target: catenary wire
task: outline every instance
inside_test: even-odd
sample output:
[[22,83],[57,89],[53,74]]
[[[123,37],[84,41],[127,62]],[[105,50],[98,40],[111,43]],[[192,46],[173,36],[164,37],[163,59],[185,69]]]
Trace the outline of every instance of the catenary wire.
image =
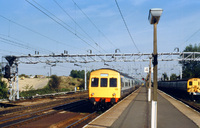
[[[39,35],[46,38],[59,44],[65,45],[69,47],[78,49],[78,48],[68,45],[64,43],[58,41],[54,39],[44,35],[45,34],[42,34],[34,30],[32,30],[32,29],[27,27],[12,20],[7,18],[4,16],[0,15],[0,17],[8,21],[21,27],[27,30]],[[81,49],[80,48],[80,50],[81,50]]]
[[[5,36],[7,35],[0,34],[2,36],[4,36],[4,38],[7,37],[12,39],[16,41],[17,42],[20,42],[21,45],[24,45],[28,47],[30,46],[30,44],[20,40],[10,36]],[[48,49],[38,47],[37,49],[37,47],[32,45],[31,47],[35,48],[36,51],[41,51],[51,53],[53,53],[53,51],[47,50]],[[27,45],[24,44],[26,43]],[[11,42],[11,41],[10,40],[10,42]],[[18,44],[19,44],[20,43],[18,43]],[[38,50],[39,49],[41,50]]]
[[94,25],[96,24],[88,17],[90,16],[87,16],[87,15],[78,5],[74,0],[72,0],[73,2],[84,15],[88,20],[99,32],[100,33],[101,33],[106,40],[113,46],[117,49],[117,48],[105,35],[97,26],[98,25]]
[[[3,42],[4,43],[13,45],[19,47],[26,49],[28,49],[34,51],[38,51],[38,49],[36,48],[31,47],[27,45],[20,43],[16,41],[10,40],[12,39],[7,39],[4,37],[0,37],[2,43]],[[43,50],[39,50],[44,52],[46,51]]]
[[64,25],[49,15],[38,7],[29,1],[27,0],[25,0],[25,1],[41,12],[55,22],[68,31],[78,38],[91,47],[97,51],[101,53],[102,52],[98,50],[86,41],[78,35]]
[[69,18],[82,30],[90,39],[92,41],[98,46],[105,52],[106,52],[96,41],[95,42],[93,38],[92,40],[92,37],[79,25],[67,12],[56,0],[52,0],[60,7],[58,8],[62,8],[60,9],[64,11],[63,12],[67,15],[68,15]]
[[130,37],[132,42],[139,53],[140,53],[140,52],[134,41],[132,36],[127,25],[122,13],[118,4],[117,0],[115,0],[115,2],[119,11],[120,14],[124,23]]
[[187,38],[185,42],[184,42],[179,45],[180,47],[184,45],[186,43],[194,36],[200,31],[200,29],[199,29],[193,33],[189,38]]

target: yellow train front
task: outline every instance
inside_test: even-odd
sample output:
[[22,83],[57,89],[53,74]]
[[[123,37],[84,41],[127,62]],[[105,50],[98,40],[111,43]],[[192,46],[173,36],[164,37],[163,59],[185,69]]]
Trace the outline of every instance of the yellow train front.
[[187,83],[187,92],[191,95],[200,95],[200,78],[192,78],[188,80]]
[[200,78],[191,78],[187,80],[170,81],[159,81],[158,84],[158,88],[164,91],[167,91],[177,93],[187,94],[188,93],[190,95],[198,95],[199,97],[200,93]]
[[95,105],[99,103],[110,103],[112,104],[118,102],[120,98],[124,97],[126,95],[132,91],[141,84],[140,82],[119,72],[115,70],[111,69],[100,69],[93,71],[90,73],[89,86],[89,98],[91,102]]

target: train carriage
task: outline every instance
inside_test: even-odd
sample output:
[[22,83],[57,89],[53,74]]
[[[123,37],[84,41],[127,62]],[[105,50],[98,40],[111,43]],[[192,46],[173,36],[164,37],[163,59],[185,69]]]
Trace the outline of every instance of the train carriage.
[[162,90],[169,90],[178,92],[178,91],[190,94],[191,95],[200,95],[200,78],[193,78],[186,80],[170,81],[159,81],[158,84],[158,88]]
[[124,74],[112,69],[99,69],[94,71],[93,70],[90,74],[89,85],[89,98],[91,102],[95,105],[95,104],[103,102],[106,103],[114,103],[119,101],[119,99],[123,97],[132,91],[141,84],[140,83],[138,80],[137,80]]

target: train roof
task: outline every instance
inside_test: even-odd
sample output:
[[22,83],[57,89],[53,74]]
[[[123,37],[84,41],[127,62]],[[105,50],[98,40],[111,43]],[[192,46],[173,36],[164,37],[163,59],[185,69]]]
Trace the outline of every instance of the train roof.
[[107,70],[111,70],[115,71],[119,73],[125,77],[129,78],[134,79],[134,77],[132,77],[125,73],[123,73],[117,70],[110,68],[99,68],[101,69],[97,69],[93,71],[101,70],[105,70],[103,69]]
[[186,79],[177,80],[169,81],[158,81],[161,82],[174,82],[183,81],[187,81],[193,79],[200,79],[200,78],[188,78]]

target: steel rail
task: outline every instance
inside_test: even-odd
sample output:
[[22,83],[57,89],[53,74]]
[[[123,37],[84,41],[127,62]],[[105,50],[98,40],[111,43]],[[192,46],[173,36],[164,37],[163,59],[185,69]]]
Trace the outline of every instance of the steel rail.
[[190,101],[189,99],[189,95],[185,96],[175,94],[167,92],[167,91],[160,90],[160,91],[165,93],[169,95],[175,99],[182,102],[183,103],[188,106],[200,113],[200,104],[198,103],[193,102],[195,101]]
[[68,128],[75,127],[77,125],[81,123],[90,117],[92,117],[98,112],[96,111],[92,113],[85,116],[79,120],[65,127]]
[[70,102],[68,101],[74,99],[78,98],[76,99],[81,98],[88,95],[86,94],[85,93],[83,97],[83,95],[79,96],[78,94],[78,96],[74,96],[70,97],[55,101],[51,101],[46,103],[42,103],[34,105],[29,106],[25,106],[17,108],[7,110],[1,111],[0,110],[0,115],[3,115],[11,113],[18,112],[26,110],[35,109],[47,106],[55,105],[54,106],[57,104],[58,106],[58,104],[62,104],[68,102]]
[[[12,126],[12,127],[24,124],[33,121],[31,120],[35,120],[46,117],[47,116],[52,115],[61,111],[64,109],[73,109],[77,107],[81,107],[79,106],[82,105],[86,103],[88,103],[84,101],[86,100],[81,100],[77,101],[54,107],[50,107],[40,110],[30,113],[28,113],[21,115],[17,116],[4,120],[4,122],[0,124],[0,127],[8,127]],[[48,112],[49,110],[53,110],[49,112]],[[45,113],[43,112],[48,111]]]

